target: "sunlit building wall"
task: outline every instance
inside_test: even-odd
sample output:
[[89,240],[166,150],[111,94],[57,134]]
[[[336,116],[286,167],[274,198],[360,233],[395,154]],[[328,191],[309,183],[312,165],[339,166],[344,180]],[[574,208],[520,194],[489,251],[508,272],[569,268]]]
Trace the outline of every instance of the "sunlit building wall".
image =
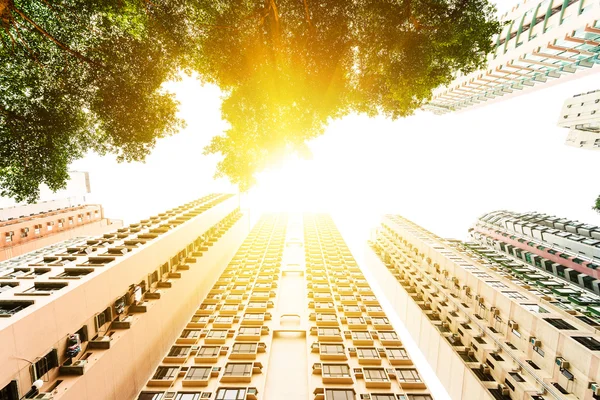
[[435,90],[432,98],[423,108],[438,114],[461,110],[511,96],[529,88],[544,86],[558,79],[563,80],[568,79],[582,70],[589,70],[599,63],[600,41],[600,2],[596,0],[529,0],[519,4],[500,18],[507,23],[499,34],[492,37],[495,48],[492,53],[488,55],[486,68],[464,75],[458,75],[453,82],[446,87],[441,87]]
[[558,123],[559,127],[569,128],[569,132],[566,141],[567,145],[579,148],[592,149],[596,150],[600,149],[600,90],[596,90],[585,93],[578,94],[566,100],[563,105]]
[[518,213],[506,211],[497,211],[481,216],[470,231],[471,238],[480,243],[493,248],[519,260],[523,261],[539,270],[549,273],[563,280],[600,295],[600,227],[567,219],[535,212],[523,213]]
[[3,363],[0,369],[0,400],[14,400],[25,398],[48,399],[112,399],[117,400],[134,398],[190,317],[196,309],[196,305],[208,292],[226,264],[247,234],[248,223],[238,209],[238,199],[232,195],[213,194],[108,233],[90,238],[74,238],[0,263],[0,358]]
[[453,399],[589,399],[600,397],[600,372],[597,367],[600,361],[599,311],[600,297],[585,293],[574,285],[561,282],[548,273],[539,271],[523,262],[480,243],[446,240],[397,215],[387,215],[374,233],[367,254],[367,264],[387,298],[391,299],[397,312]]
[[282,214],[264,214],[204,299],[196,304],[196,310],[169,349],[161,353],[161,359],[137,399],[142,400],[255,400],[259,399],[316,400],[432,400],[427,387],[345,243],[330,217],[322,214]]
[[100,204],[91,204],[87,198],[90,191],[89,173],[85,172],[70,171],[66,188],[55,193],[51,192],[47,187],[40,188],[40,198],[35,204],[19,203],[9,198],[0,198],[0,261],[27,253],[71,238],[100,235],[123,226],[121,220],[105,218],[103,208]]

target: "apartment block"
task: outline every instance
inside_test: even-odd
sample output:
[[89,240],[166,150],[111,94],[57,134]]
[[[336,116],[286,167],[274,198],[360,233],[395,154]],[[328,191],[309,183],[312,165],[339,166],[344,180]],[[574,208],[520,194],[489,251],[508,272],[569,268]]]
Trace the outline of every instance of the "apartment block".
[[528,0],[520,3],[500,18],[506,24],[500,33],[493,37],[494,49],[487,57],[487,64],[485,68],[468,74],[458,74],[448,86],[435,89],[432,99],[422,108],[438,114],[461,110],[514,96],[527,89],[547,86],[558,80],[563,81],[577,74],[581,75],[599,63],[600,43],[600,3],[596,0]]
[[389,299],[453,399],[600,399],[600,338],[598,312],[599,296],[584,293],[574,284],[558,282],[548,271],[539,271],[515,257],[505,254],[486,244],[443,239],[400,216],[388,214],[374,233],[367,254],[367,264],[385,295]]
[[585,93],[578,94],[566,100],[563,105],[558,123],[559,127],[569,128],[569,133],[566,140],[567,145],[580,148],[593,149],[600,149],[600,90],[596,90]]
[[483,215],[470,230],[470,237],[476,241],[535,267],[535,271],[545,271],[555,276],[562,285],[567,281],[593,293],[600,294],[600,272],[598,268],[600,264],[600,227],[567,219],[535,212],[523,213],[518,213],[506,211],[497,211]]
[[0,263],[0,358],[3,363],[0,373],[0,400],[15,400],[24,398],[74,400],[88,399],[117,400],[135,398],[156,366],[196,309],[196,305],[208,292],[247,234],[248,223],[238,209],[238,200],[233,195],[213,194],[109,233],[89,238],[73,238]]
[[88,172],[71,171],[67,187],[55,193],[44,187],[40,189],[40,199],[35,204],[19,203],[9,198],[0,198],[0,261],[15,257],[57,243],[73,238],[100,235],[122,227],[122,220],[105,218],[103,208],[100,204],[90,204],[86,196],[90,193],[90,182]]
[[258,222],[207,294],[196,303],[196,309],[165,351],[160,352],[160,360],[136,399],[141,400],[256,400],[260,399],[317,400],[432,400],[427,387],[341,236],[331,218],[322,214],[265,214]]

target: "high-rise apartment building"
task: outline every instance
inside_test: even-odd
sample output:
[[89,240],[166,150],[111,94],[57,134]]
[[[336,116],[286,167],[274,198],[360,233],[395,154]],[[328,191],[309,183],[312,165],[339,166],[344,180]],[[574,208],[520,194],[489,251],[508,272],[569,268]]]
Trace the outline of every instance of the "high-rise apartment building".
[[31,204],[17,203],[11,198],[0,198],[0,260],[4,260],[24,254],[71,238],[100,235],[122,226],[122,221],[118,220],[105,218],[103,208],[100,204],[90,204],[86,196],[90,193],[89,173],[85,172],[72,171],[66,189],[53,193],[48,188],[41,188],[39,201]]
[[424,382],[345,243],[330,217],[320,214],[267,214],[261,218],[203,300],[196,304],[197,310],[190,314],[187,324],[177,326],[179,333],[166,349],[160,352],[160,360],[137,400],[280,400],[432,400]]
[[237,202],[231,195],[212,195],[93,239],[73,239],[0,263],[0,356],[4,363],[0,371],[0,400],[27,398],[61,400],[135,400],[246,400],[272,399],[301,400],[432,400],[427,387],[330,217],[318,214],[267,214],[260,219],[249,235]]
[[134,399],[141,389],[187,321],[197,308],[197,304],[210,290],[225,264],[229,261],[247,233],[247,225],[238,209],[238,199],[230,195],[213,194],[107,234],[89,238],[75,238],[0,263],[0,399],[15,400],[22,398],[80,400]]
[[516,257],[505,254],[486,244],[443,239],[400,216],[388,215],[376,231],[367,252],[367,263],[382,290],[400,316],[453,399],[556,399],[600,399],[600,340],[599,297],[593,294],[585,294],[577,286],[555,279],[550,273],[533,268]]
[[566,219],[539,213],[518,213],[506,211],[497,211],[481,216],[470,231],[471,238],[480,243],[523,261],[539,270],[548,272],[562,281],[570,282],[596,294],[600,294],[600,227]]
[[559,127],[569,128],[569,133],[566,140],[567,145],[580,148],[593,149],[600,149],[600,90],[596,90],[585,93],[578,94],[566,100],[563,105],[558,123]]
[[423,108],[439,114],[465,109],[480,104],[514,95],[525,89],[548,84],[554,80],[568,78],[582,70],[588,70],[599,63],[600,43],[600,3],[596,0],[530,0],[522,2],[500,18],[507,23],[499,34],[494,36],[495,49],[488,55],[486,68],[464,75],[458,75],[450,85],[436,89],[432,98]]

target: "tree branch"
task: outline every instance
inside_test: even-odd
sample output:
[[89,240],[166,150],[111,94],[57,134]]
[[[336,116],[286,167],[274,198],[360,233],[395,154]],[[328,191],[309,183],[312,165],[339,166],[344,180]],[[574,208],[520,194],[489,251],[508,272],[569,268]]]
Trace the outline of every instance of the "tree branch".
[[56,44],[60,48],[64,50],[78,59],[82,61],[86,62],[90,64],[96,65],[96,63],[75,50],[72,49],[68,46],[57,39],[52,35],[32,20],[29,17],[16,7],[13,7],[13,10],[22,18],[34,27],[39,33],[47,38]]

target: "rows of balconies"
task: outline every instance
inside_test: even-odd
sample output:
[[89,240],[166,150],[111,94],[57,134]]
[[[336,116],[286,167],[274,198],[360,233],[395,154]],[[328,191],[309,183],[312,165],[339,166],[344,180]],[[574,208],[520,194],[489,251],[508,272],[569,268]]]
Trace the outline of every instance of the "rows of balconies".
[[[305,242],[307,293],[309,309],[314,310],[308,317],[313,323],[309,333],[318,339],[310,347],[311,352],[319,355],[320,362],[312,365],[313,374],[320,376],[324,385],[348,385],[348,388],[333,387],[315,388],[315,400],[350,399],[355,399],[357,395],[353,386],[362,380],[370,393],[360,394],[361,399],[392,400],[403,399],[432,399],[426,392],[426,387],[391,324],[332,221],[329,217],[319,216],[315,218],[305,218]],[[403,393],[389,393],[394,383]]]
[[[281,218],[269,216],[261,218],[200,305],[147,384],[148,389],[141,393],[139,399],[167,399],[170,393],[189,395],[199,394],[202,398],[231,399],[255,400],[259,394],[256,388],[237,386],[251,383],[253,375],[260,374],[264,365],[257,359],[268,351],[271,314],[268,310],[274,308],[286,227]],[[196,387],[207,387],[212,379],[227,386],[235,383],[235,387],[218,387],[214,393],[189,391]],[[168,392],[156,392],[151,389],[160,386],[171,387]],[[173,388],[179,383],[180,388],[190,388],[175,392]]]
[[[424,285],[414,279],[408,271],[414,270],[415,266],[423,275],[425,282],[435,282],[444,292],[448,293],[454,304],[454,313],[448,312],[444,322],[440,326],[440,328],[450,333],[443,334],[463,356],[465,352],[462,339],[470,340],[472,349],[483,358],[487,355],[492,357],[497,360],[494,356],[501,358],[497,352],[503,351],[497,344],[506,341],[504,344],[509,347],[509,360],[503,362],[510,364],[502,368],[499,375],[503,375],[507,371],[505,382],[508,385],[512,385],[511,380],[515,381],[516,385],[521,386],[523,391],[536,386],[536,378],[529,375],[532,372],[527,368],[527,372],[522,376],[518,373],[524,368],[520,366],[516,369],[512,364],[516,358],[520,359],[524,359],[528,356],[517,355],[520,351],[510,342],[517,338],[521,338],[523,334],[517,322],[509,320],[507,326],[506,336],[493,327],[501,320],[500,313],[500,309],[489,305],[488,301],[482,296],[472,293],[469,286],[462,286],[454,276],[450,280],[447,274],[443,274],[447,270],[440,271],[439,265],[427,266],[422,259],[409,268],[402,267],[397,268],[393,264],[388,262],[388,267],[399,277],[403,286],[414,286],[416,293],[422,292],[424,297],[427,296],[426,300],[432,304],[440,313],[445,312],[444,308],[434,305],[439,302],[432,296],[426,295],[423,289]],[[409,254],[410,249],[396,236],[394,244],[386,243],[387,238],[378,243],[374,243],[375,250],[379,253],[384,253],[391,247]],[[481,327],[466,336],[460,327],[467,325],[471,317],[475,318],[476,324]],[[533,338],[531,342],[534,349],[540,349],[536,351],[542,354],[541,350],[541,341]],[[483,339],[481,329],[488,330],[487,334],[491,335],[492,343]],[[573,375],[565,368],[560,367],[560,371],[562,375],[571,376],[571,380]],[[505,392],[505,389],[494,389],[495,383],[491,383],[487,389]],[[480,279],[490,277],[489,274],[479,275],[474,271],[473,273]],[[559,391],[564,389],[555,382],[553,384]],[[483,342],[483,353],[477,349]],[[476,267],[470,266],[465,266],[464,268],[476,270]],[[471,369],[479,371],[479,366],[476,366]],[[406,257],[402,261],[410,263]],[[459,318],[463,318],[462,323],[457,321]],[[557,320],[559,329],[562,324],[558,324],[561,320]],[[526,360],[528,364],[533,363],[531,360]],[[551,318],[545,318],[545,320],[551,321]],[[488,360],[487,365],[493,363]],[[443,298],[445,304],[446,299],[445,295]],[[405,276],[409,278],[402,281]],[[471,359],[475,354],[470,354]],[[458,333],[452,333],[451,329]],[[494,335],[500,335],[496,339]],[[590,343],[593,341],[586,338]],[[454,257],[461,260],[461,257]],[[432,261],[428,259],[428,264]],[[533,369],[539,369],[538,366]],[[456,323],[455,327],[451,326]],[[485,326],[490,323],[489,327]],[[394,257],[386,257],[389,259]],[[581,342],[585,341],[581,338]],[[461,315],[455,312],[458,311]]]

